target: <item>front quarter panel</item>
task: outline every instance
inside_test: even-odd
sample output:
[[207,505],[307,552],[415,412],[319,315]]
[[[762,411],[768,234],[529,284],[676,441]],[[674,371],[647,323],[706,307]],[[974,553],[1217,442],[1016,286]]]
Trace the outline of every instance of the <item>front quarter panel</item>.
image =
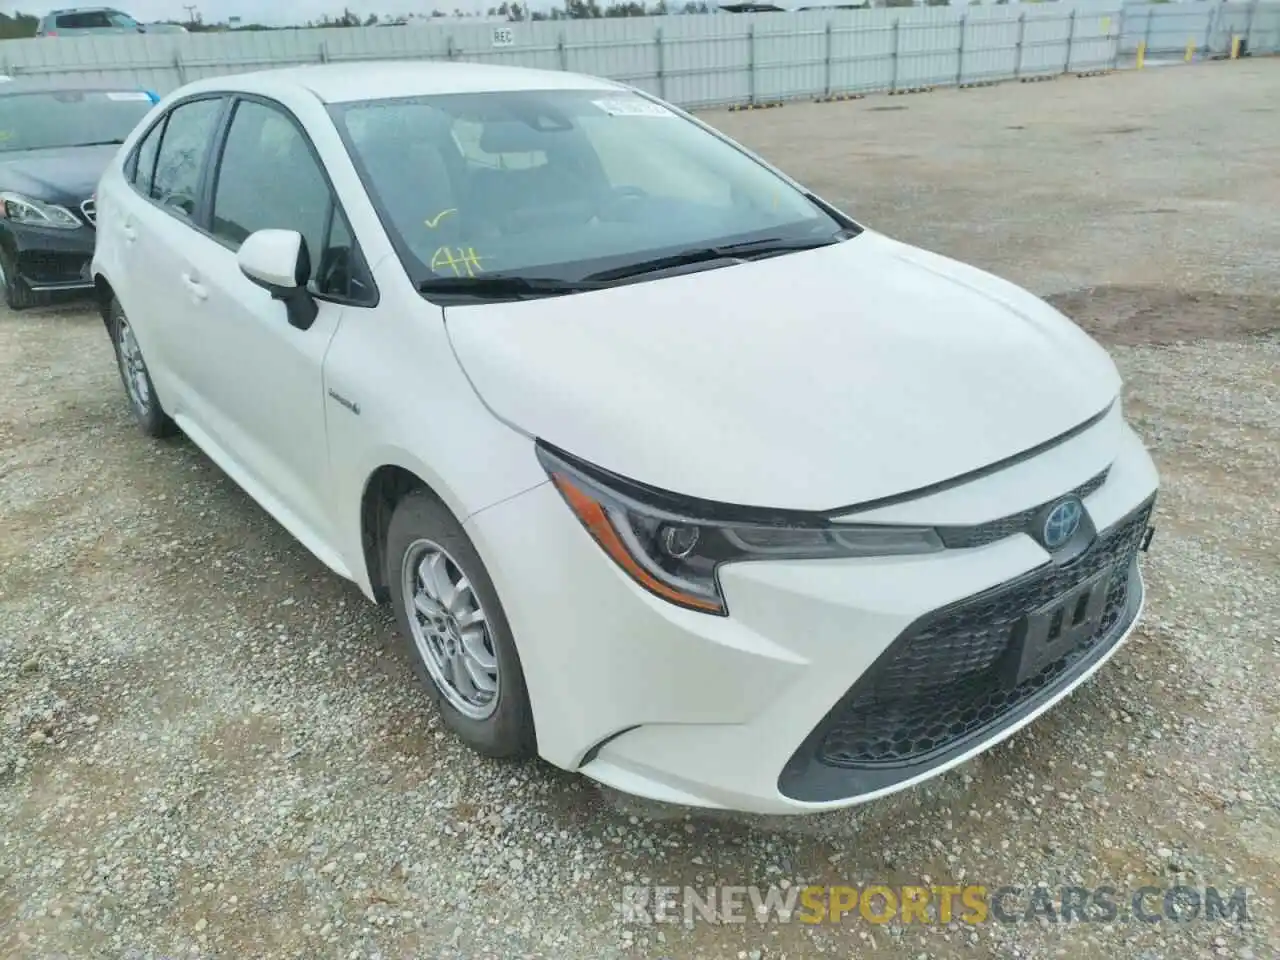
[[534,454],[532,439],[503,424],[484,407],[456,360],[449,343],[441,308],[424,300],[412,288],[397,258],[387,257],[374,272],[381,298],[378,308],[348,311],[331,345],[325,365],[325,398],[333,482],[334,509],[339,519],[340,548],[361,589],[370,596],[361,532],[362,500],[371,477],[382,466],[397,466],[414,474],[438,495],[460,522],[497,503],[548,481]]
[[449,341],[442,309],[419,296],[399,261],[332,120],[319,99],[295,89],[279,90],[265,88],[255,91],[278,98],[307,128],[374,276],[377,306],[348,308],[325,357],[323,391],[331,464],[330,510],[336,519],[337,548],[362,591],[372,596],[363,550],[362,501],[372,476],[382,467],[395,466],[414,474],[437,494],[461,522],[492,505],[548,480],[533,452],[533,441],[502,423],[483,405],[457,361]]

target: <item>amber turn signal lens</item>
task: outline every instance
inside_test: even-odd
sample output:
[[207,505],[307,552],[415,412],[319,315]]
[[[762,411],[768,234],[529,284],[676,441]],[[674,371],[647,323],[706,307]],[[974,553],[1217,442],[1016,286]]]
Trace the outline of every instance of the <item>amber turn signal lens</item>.
[[564,473],[554,472],[552,480],[572,510],[602,548],[627,574],[648,591],[672,603],[705,612],[724,613],[724,608],[716,600],[680,591],[658,580],[640,565],[625,545],[603,507]]

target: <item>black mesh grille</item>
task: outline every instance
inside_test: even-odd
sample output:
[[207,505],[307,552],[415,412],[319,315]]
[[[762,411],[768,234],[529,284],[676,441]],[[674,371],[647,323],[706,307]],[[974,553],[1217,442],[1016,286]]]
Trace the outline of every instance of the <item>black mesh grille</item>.
[[[972,526],[941,527],[937,531],[947,548],[969,548],[983,546],[1021,532],[1032,533],[1032,523],[1041,510],[1059,498],[1005,517]],[[1062,496],[1074,495],[1083,499],[1100,489],[1106,481],[1109,472],[1108,468]]]
[[71,283],[84,280],[87,272],[86,267],[92,256],[92,250],[85,253],[70,253],[36,250],[20,253],[19,266],[22,273],[33,283],[44,284]]
[[[817,760],[829,766],[856,767],[918,763],[991,725],[1060,677],[1115,629],[1128,608],[1130,576],[1153,506],[1149,504],[1098,538],[1089,550],[1065,567],[1045,566],[1029,575],[936,612],[912,625],[881,657],[809,739],[817,741]],[[1101,623],[1095,633],[1016,686],[1008,682],[1008,659],[1017,650],[1011,646],[1027,616],[1090,578],[1111,569]]]

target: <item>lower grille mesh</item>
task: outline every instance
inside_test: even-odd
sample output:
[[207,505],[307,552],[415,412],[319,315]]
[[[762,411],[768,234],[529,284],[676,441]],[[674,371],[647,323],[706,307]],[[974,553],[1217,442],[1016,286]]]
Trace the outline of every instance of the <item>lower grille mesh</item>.
[[[859,767],[916,763],[991,725],[1061,676],[1116,628],[1128,606],[1130,574],[1153,507],[1150,503],[1099,537],[1093,546],[1068,566],[1042,568],[1025,577],[936,612],[912,625],[884,654],[815,733],[818,738],[817,760],[830,766]],[[1002,667],[1021,621],[1031,612],[1110,567],[1113,571],[1107,584],[1105,609],[1099,629],[1089,638],[1013,688],[1006,687]]]

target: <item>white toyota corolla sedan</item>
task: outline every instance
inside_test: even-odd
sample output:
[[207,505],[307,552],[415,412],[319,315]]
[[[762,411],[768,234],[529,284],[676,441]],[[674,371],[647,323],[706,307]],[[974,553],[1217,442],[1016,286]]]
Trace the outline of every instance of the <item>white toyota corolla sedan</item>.
[[669,802],[768,813],[814,812],[877,798],[944,771],[1014,733],[1093,674],[1132,632],[1144,600],[1137,556],[1146,549],[1158,479],[1151,459],[1121,413],[1119,374],[1106,352],[1068,319],[1007,281],[876,233],[688,114],[618,83],[573,74],[465,64],[387,63],[303,68],[199,81],[166,97],[125,145],[100,184],[94,278],[126,390],[141,427],[154,437],[180,429],[331,569],[395,611],[420,676],[455,735],[486,756],[542,758],[623,791]]

